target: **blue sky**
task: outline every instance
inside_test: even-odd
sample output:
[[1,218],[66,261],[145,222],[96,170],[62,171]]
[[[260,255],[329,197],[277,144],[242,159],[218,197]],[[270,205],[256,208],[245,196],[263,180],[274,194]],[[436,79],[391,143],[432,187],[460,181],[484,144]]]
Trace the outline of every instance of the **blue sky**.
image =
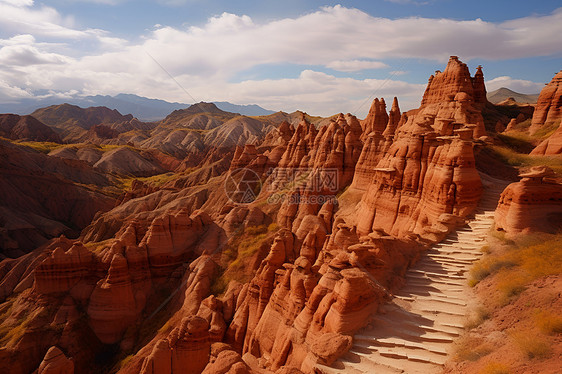
[[148,97],[189,103],[193,101],[228,101],[239,104],[258,104],[269,109],[291,111],[299,109],[319,116],[348,111],[363,117],[368,109],[368,98],[384,96],[389,101],[397,95],[403,109],[418,107],[428,77],[436,70],[444,68],[449,55],[458,55],[473,72],[477,65],[482,64],[489,91],[504,86],[526,93],[535,93],[562,68],[562,4],[558,1],[466,1],[450,0],[308,1],[220,1],[186,0],[135,1],[121,0],[58,0],[44,1],[22,0],[0,0],[0,102],[5,103],[42,94],[65,98],[78,95],[132,93]]

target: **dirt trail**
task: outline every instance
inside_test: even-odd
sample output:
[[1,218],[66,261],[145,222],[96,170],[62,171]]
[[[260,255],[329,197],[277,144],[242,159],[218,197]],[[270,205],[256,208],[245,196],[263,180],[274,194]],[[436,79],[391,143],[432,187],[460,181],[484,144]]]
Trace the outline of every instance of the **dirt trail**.
[[349,352],[333,364],[331,368],[323,366],[318,368],[327,373],[364,373],[383,374],[390,373],[427,374],[440,372],[444,363],[449,359],[453,341],[462,334],[468,311],[474,299],[471,289],[466,285],[470,267],[482,254],[480,248],[485,244],[487,235],[493,223],[493,215],[500,195],[507,183],[481,175],[485,187],[483,195],[473,219],[465,226],[452,233],[444,240],[425,252],[419,262],[407,271],[406,284],[395,296],[391,302],[381,308],[382,313],[373,318],[372,329],[359,332],[354,337],[354,344]]

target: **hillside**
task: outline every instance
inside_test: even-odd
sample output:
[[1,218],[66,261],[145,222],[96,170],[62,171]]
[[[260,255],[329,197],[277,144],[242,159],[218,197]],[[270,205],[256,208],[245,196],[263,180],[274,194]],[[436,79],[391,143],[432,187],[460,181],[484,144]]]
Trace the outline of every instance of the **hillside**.
[[341,112],[322,119],[301,112],[248,116],[223,110],[213,103],[202,102],[173,111],[159,122],[144,122],[105,107],[81,108],[66,104],[37,111],[50,127],[64,136],[65,143],[0,138],[0,248],[4,257],[0,266],[0,372],[49,374],[51,369],[67,374],[212,374],[459,373],[474,374],[557,373],[562,349],[560,318],[555,315],[561,304],[559,233],[562,214],[562,164],[559,125],[561,117],[562,72],[546,85],[536,105],[494,105],[486,101],[484,71],[479,65],[474,72],[456,56],[451,56],[445,68],[430,76],[419,107],[402,113],[399,98],[375,98],[365,119]]
[[539,94],[524,94],[516,92],[504,87],[495,90],[487,93],[487,100],[494,104],[497,104],[510,98],[513,98],[517,103],[530,104],[536,104],[539,96]]

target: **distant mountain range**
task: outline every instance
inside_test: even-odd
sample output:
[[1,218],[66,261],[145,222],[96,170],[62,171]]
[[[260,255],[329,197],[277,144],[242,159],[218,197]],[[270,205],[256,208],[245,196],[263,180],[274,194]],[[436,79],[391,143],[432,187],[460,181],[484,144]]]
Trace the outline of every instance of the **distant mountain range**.
[[[66,103],[78,106],[84,108],[102,106],[112,109],[116,109],[122,114],[131,114],[140,120],[147,121],[154,121],[162,119],[175,110],[188,108],[190,104],[174,102],[169,102],[157,99],[151,99],[131,94],[119,94],[115,96],[102,95],[79,97],[64,99],[54,97],[26,99],[22,99],[13,103],[0,103],[0,113],[10,113],[23,115],[31,113],[40,108]],[[268,115],[276,112],[268,110],[256,105],[239,105],[226,102],[214,102],[219,109],[229,112],[250,116]]]
[[507,99],[512,98],[519,103],[536,104],[538,99],[539,94],[523,94],[516,92],[504,87],[495,90],[487,93],[487,100],[494,104],[497,104]]

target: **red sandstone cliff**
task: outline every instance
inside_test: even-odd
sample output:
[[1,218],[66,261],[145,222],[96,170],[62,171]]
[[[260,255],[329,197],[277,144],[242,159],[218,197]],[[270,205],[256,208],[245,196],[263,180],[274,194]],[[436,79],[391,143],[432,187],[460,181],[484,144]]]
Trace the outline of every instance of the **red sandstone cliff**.
[[562,70],[553,77],[553,79],[541,90],[532,119],[530,130],[531,134],[535,133],[538,130],[544,125],[559,122],[562,118]]
[[503,231],[512,236],[518,234],[538,231],[549,232],[555,232],[562,227],[562,184],[550,179],[554,174],[548,167],[534,167],[530,171],[520,174],[521,181],[509,185],[502,193],[496,210],[495,217],[496,230]]

